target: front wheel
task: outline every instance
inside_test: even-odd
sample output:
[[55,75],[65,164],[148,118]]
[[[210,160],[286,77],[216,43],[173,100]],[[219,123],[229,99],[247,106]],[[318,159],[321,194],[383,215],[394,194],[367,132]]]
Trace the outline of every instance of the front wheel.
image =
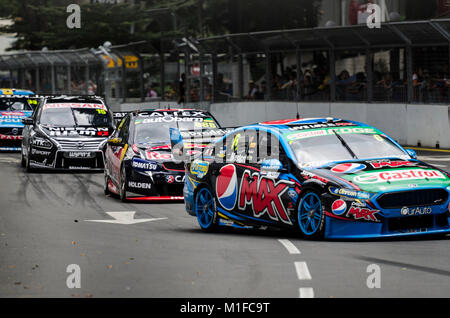
[[122,202],[126,202],[127,200],[126,181],[127,183],[126,176],[125,166],[122,166],[120,173],[120,186],[119,193],[120,199]]
[[304,237],[310,239],[315,239],[322,238],[325,230],[325,215],[323,206],[319,195],[314,191],[307,191],[301,198],[298,209],[298,224],[301,231]]
[[205,187],[199,190],[196,195],[195,200],[195,211],[197,216],[198,222],[202,230],[209,231],[213,231],[217,229],[216,210],[216,206],[215,202],[214,197],[211,192],[210,189]]
[[106,167],[105,166],[104,175],[104,194],[106,195],[110,195],[111,193],[111,191],[110,191],[108,186],[109,182],[109,178],[106,171]]

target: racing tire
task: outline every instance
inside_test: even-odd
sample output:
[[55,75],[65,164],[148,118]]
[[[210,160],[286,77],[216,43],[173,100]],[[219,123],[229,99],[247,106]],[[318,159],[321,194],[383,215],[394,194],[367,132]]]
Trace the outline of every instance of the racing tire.
[[24,151],[22,147],[21,152],[21,167],[24,168],[26,167],[26,163],[23,151]]
[[202,230],[206,232],[212,232],[218,230],[216,204],[214,196],[211,190],[207,187],[203,187],[196,193],[194,201],[195,203],[194,210],[196,214],[198,222]]
[[323,238],[325,230],[325,212],[322,201],[319,194],[313,190],[308,190],[301,196],[300,200],[297,211],[298,211],[297,218],[298,225],[300,230],[303,237],[309,239],[314,240]]
[[121,201],[123,202],[127,202],[127,198],[126,183],[126,175],[125,166],[122,166],[120,172],[120,181],[119,196]]
[[108,187],[109,177],[107,175],[106,168],[105,166],[104,175],[104,192],[105,196],[112,194]]
[[30,163],[29,155],[31,151],[30,147],[28,150],[28,154],[24,159],[25,162],[24,163],[26,172],[33,172],[34,170],[35,169],[31,168]]

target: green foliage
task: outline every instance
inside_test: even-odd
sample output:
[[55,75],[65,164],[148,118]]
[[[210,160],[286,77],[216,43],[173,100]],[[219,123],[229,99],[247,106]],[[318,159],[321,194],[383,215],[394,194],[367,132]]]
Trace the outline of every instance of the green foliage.
[[[229,33],[246,32],[275,29],[309,27],[317,25],[317,1],[305,0],[280,0],[274,5],[273,1],[265,0],[147,0],[145,10],[138,3],[134,7],[127,4],[108,5],[102,4],[81,4],[81,29],[68,29],[65,23],[69,15],[66,11],[67,1],[57,0],[0,0],[0,16],[13,18],[13,26],[3,27],[0,31],[17,34],[17,40],[12,49],[40,50],[45,46],[51,49],[61,49],[87,47],[97,47],[107,41],[117,45],[142,40],[151,40],[158,46],[162,31],[165,37],[193,36],[200,37]],[[129,32],[134,24],[134,33]],[[275,5],[276,10],[268,10]],[[173,27],[176,18],[176,31]],[[171,10],[154,10],[167,8]]]

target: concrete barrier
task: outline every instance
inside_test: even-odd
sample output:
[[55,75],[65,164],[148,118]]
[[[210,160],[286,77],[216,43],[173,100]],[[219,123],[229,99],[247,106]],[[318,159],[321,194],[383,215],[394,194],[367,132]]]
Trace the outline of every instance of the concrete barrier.
[[306,103],[284,102],[241,102],[237,103],[223,103],[211,104],[209,110],[223,126],[237,126],[266,121],[291,118],[296,118],[297,110],[301,118],[318,117],[335,117],[362,122],[375,126],[395,139],[401,144],[414,146],[420,144],[425,147],[435,147],[438,143],[441,148],[450,148],[450,106],[444,105],[391,104],[387,103]]

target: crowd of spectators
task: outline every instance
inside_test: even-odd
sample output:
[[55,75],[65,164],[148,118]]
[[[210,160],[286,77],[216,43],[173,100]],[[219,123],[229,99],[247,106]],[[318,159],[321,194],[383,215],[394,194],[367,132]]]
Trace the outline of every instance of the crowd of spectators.
[[[274,74],[271,83],[271,99],[278,100],[328,101],[330,97],[330,91],[331,79],[328,69],[324,67],[316,67],[306,68],[298,71],[294,68],[287,67],[281,74]],[[444,65],[442,69],[431,72],[420,67],[413,74],[414,102],[449,102],[450,76],[448,65]],[[407,80],[405,75],[401,78],[389,72],[382,72],[374,71],[372,81],[373,101],[402,102],[407,102]],[[368,81],[366,72],[356,72],[352,74],[345,69],[336,74],[336,101],[367,101],[367,94]],[[250,80],[244,92],[244,100],[264,100],[268,93],[267,81],[263,77],[258,80]],[[231,98],[233,94],[232,82],[224,82],[223,74],[219,74],[216,85],[216,100],[224,100],[224,97]],[[200,101],[200,80],[194,80],[190,86],[190,101]],[[203,86],[204,92],[204,100],[211,100],[213,86],[208,79],[204,78]],[[184,92],[185,79],[181,78],[178,87],[178,92]],[[178,93],[178,103],[184,102],[184,93]]]

